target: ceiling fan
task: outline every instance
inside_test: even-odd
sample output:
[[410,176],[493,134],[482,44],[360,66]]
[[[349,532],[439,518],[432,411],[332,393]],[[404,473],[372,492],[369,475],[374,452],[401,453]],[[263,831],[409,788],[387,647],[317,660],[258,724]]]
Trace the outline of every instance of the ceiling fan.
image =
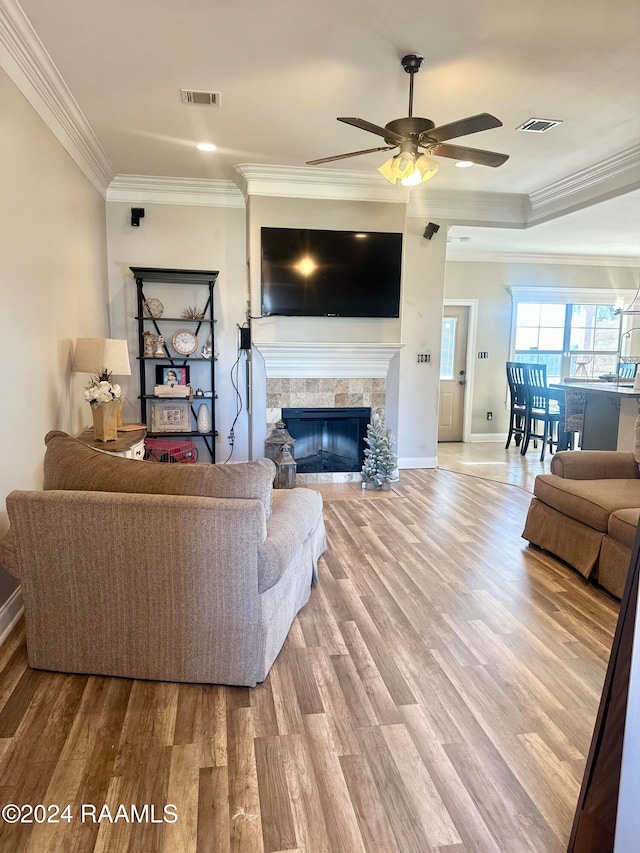
[[457,145],[443,144],[446,140],[502,126],[502,122],[488,113],[483,113],[437,127],[430,119],[413,117],[413,90],[414,76],[419,70],[423,62],[423,57],[413,54],[402,57],[401,64],[410,77],[408,117],[394,120],[382,127],[362,119],[341,117],[337,120],[382,137],[387,145],[308,161],[306,165],[317,165],[379,151],[391,150],[399,147],[400,151],[394,155],[378,169],[386,179],[395,184],[399,182],[406,186],[414,186],[431,178],[440,167],[429,155],[449,158],[464,162],[494,167],[500,166],[508,159],[508,155]]

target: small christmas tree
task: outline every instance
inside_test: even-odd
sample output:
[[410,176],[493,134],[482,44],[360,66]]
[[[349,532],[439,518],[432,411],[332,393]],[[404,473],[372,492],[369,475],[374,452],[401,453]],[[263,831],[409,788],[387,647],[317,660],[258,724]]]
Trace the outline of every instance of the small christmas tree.
[[372,421],[367,427],[367,434],[364,441],[368,446],[364,452],[364,463],[362,469],[363,488],[375,488],[390,489],[389,482],[397,476],[396,466],[397,458],[392,449],[394,442],[390,429],[386,431],[377,412],[373,417]]
[[380,488],[384,490],[390,489],[390,481],[397,479],[397,455],[393,452],[394,440],[391,431],[387,430],[384,434],[379,444],[378,461],[378,467],[376,477],[376,481]]

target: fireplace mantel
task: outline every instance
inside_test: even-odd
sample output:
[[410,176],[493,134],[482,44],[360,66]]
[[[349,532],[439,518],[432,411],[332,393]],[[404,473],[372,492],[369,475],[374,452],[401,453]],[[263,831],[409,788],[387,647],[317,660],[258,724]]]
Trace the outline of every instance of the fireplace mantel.
[[319,343],[297,342],[262,342],[253,340],[254,345],[265,361],[266,374],[268,378],[386,378],[391,361],[404,345],[400,343]]

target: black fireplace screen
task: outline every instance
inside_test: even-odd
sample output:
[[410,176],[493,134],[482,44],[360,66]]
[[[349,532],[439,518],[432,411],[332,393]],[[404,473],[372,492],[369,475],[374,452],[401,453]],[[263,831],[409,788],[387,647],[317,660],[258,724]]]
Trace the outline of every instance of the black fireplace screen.
[[296,439],[294,453],[297,465],[297,473],[344,472],[355,472],[361,469],[364,457],[366,429],[371,417],[371,409],[367,407],[353,408],[286,408],[282,410],[282,418],[291,436]]

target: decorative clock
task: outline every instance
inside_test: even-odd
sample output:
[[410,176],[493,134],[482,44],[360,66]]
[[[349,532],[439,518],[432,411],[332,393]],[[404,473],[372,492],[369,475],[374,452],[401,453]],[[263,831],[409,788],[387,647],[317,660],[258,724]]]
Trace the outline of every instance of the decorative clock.
[[179,355],[186,356],[191,355],[198,348],[198,341],[196,335],[188,329],[179,329],[174,333],[172,340],[172,345],[174,349]]

